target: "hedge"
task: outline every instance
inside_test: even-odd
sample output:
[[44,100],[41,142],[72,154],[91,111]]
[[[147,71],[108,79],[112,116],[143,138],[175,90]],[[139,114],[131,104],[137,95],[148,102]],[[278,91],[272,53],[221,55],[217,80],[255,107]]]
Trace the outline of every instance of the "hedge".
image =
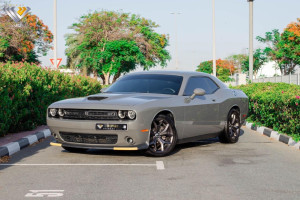
[[0,137],[8,133],[32,129],[39,125],[46,124],[46,111],[48,106],[52,103],[56,101],[68,98],[84,96],[92,94],[99,93],[101,89],[100,83],[94,79],[87,77],[75,75],[74,76],[65,74],[58,71],[47,69],[43,69],[39,66],[27,63],[0,63]]
[[282,83],[254,83],[246,85],[235,87],[244,91],[249,98],[249,113],[248,120],[255,123],[259,125],[263,125],[291,136],[298,142],[300,138],[300,86],[292,84]]

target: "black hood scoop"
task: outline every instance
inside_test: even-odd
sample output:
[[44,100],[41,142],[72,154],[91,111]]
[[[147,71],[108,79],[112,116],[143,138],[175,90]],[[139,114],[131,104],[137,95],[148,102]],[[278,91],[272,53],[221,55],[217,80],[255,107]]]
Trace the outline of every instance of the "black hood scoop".
[[87,98],[89,100],[100,101],[105,99],[109,97],[94,96],[92,96]]

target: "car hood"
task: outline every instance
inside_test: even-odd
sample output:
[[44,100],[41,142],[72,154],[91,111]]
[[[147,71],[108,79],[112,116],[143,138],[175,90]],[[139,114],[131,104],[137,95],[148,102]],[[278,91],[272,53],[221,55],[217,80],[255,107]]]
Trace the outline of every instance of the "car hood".
[[133,106],[143,104],[150,102],[156,101],[169,98],[174,97],[173,95],[153,94],[143,93],[123,94],[101,93],[81,98],[77,98],[69,99],[64,100],[53,103],[50,107],[54,107],[61,108],[59,107],[80,108],[87,108],[91,106],[99,107],[105,106],[103,107],[122,106]]

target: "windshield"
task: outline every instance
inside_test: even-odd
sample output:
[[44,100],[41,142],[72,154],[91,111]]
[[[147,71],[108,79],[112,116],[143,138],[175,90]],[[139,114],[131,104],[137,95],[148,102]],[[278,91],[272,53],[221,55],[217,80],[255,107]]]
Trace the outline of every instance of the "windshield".
[[105,92],[110,93],[150,93],[165,94],[178,95],[178,93],[180,89],[183,78],[182,76],[171,75],[153,74],[139,74],[137,75],[129,75],[122,78],[109,87]]

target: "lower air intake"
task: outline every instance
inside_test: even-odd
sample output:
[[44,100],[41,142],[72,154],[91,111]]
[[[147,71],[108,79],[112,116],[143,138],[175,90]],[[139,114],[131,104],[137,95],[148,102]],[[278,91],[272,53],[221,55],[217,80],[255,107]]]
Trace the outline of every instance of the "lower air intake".
[[65,142],[81,143],[92,144],[116,144],[118,139],[118,136],[113,134],[88,134],[74,133],[60,132],[60,135]]

